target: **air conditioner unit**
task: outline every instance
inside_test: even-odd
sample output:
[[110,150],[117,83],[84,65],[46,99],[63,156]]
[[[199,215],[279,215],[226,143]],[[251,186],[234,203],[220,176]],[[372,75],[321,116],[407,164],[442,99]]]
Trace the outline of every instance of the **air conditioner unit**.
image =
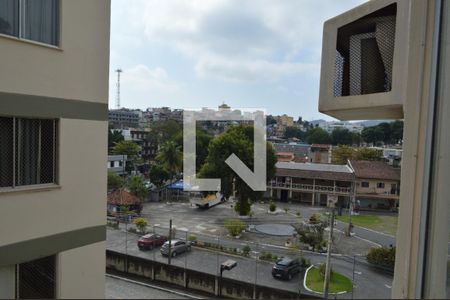
[[406,90],[405,80],[407,72],[408,33],[409,9],[410,1],[402,0],[372,0],[325,22],[323,34],[319,111],[342,120],[379,119],[399,119],[403,117],[403,106]]

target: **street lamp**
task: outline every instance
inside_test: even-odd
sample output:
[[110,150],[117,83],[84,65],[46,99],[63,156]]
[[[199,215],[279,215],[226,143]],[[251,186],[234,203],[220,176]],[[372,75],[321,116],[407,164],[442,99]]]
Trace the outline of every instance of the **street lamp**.
[[237,262],[233,260],[229,259],[227,261],[223,262],[220,266],[220,272],[219,289],[219,297],[222,296],[222,283],[223,271],[226,270],[228,271],[232,269],[237,266]]

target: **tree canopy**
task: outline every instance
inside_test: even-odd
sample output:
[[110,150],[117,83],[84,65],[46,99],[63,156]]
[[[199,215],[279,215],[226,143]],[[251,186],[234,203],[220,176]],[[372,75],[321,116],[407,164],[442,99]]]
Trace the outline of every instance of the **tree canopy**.
[[308,135],[306,139],[309,144],[330,144],[331,142],[331,138],[329,134],[323,129],[319,127],[317,127],[310,130],[309,129]]
[[[253,126],[243,125],[230,127],[223,133],[212,140],[209,145],[207,158],[199,173],[199,177],[208,178],[221,178],[221,193],[227,198],[231,196],[234,182],[235,188],[239,202],[235,207],[240,215],[247,215],[250,211],[250,202],[262,197],[262,192],[254,192],[224,161],[233,153],[239,157],[252,171],[254,166],[253,149]],[[267,180],[270,180],[275,174],[275,168],[276,158],[270,143],[267,143],[266,147],[267,155]]]
[[332,144],[335,145],[352,145],[353,141],[353,137],[351,132],[347,129],[343,128],[337,128],[332,131],[331,136]]

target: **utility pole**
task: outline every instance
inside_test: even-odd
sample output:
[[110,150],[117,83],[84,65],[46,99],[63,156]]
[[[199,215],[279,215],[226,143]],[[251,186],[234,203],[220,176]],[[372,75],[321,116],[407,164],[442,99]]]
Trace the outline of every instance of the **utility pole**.
[[331,266],[331,251],[332,239],[334,224],[334,204],[331,209],[330,224],[330,229],[327,248],[326,268],[325,272],[324,285],[323,291],[324,289],[324,299],[328,299],[329,284],[330,280]]
[[116,108],[119,109],[120,109],[120,81],[121,73],[123,72],[121,68],[119,68],[114,71],[117,72],[117,81],[116,85],[117,89],[116,102]]
[[172,234],[172,219],[170,219],[169,226],[169,241],[168,258],[168,263],[170,266],[171,262],[171,259],[172,255],[171,250]]

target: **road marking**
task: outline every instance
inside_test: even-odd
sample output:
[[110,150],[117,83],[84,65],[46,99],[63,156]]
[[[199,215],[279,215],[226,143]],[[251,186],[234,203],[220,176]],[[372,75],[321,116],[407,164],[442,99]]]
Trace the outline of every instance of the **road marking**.
[[389,289],[393,288],[389,285],[385,284],[385,287]]
[[359,271],[355,271],[354,273],[358,275],[361,275],[363,273]]
[[210,229],[209,232],[213,233],[217,231],[217,229]]

